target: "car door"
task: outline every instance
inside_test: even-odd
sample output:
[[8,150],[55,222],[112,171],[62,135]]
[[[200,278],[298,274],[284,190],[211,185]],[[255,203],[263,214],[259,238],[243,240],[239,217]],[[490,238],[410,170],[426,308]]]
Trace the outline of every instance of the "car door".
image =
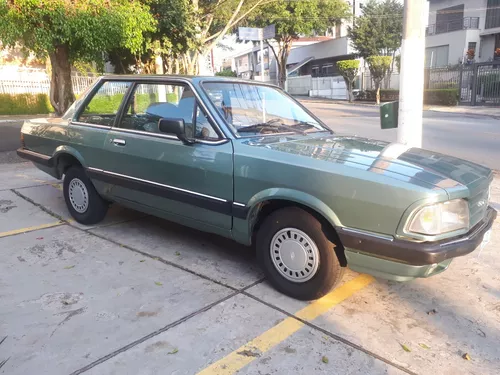
[[[230,230],[232,224],[231,207],[233,196],[233,150],[231,141],[222,138],[220,133],[200,106],[193,90],[189,85],[182,83],[145,83],[139,82],[134,85],[129,95],[121,117],[109,133],[109,140],[105,146],[113,161],[108,176],[114,184],[112,194],[118,200],[125,200],[176,216],[179,221],[185,219],[211,226]],[[161,118],[181,118],[185,121],[186,133],[195,143],[185,144],[171,134],[166,134],[159,131],[158,123]]]

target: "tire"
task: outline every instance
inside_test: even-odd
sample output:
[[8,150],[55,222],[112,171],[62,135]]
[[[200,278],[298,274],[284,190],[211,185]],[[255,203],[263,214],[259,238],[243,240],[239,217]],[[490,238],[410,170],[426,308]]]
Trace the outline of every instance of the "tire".
[[[322,297],[335,287],[342,278],[345,270],[340,264],[334,248],[335,244],[328,239],[322,228],[322,224],[311,214],[297,207],[288,207],[272,212],[261,224],[256,236],[256,243],[257,257],[264,271],[266,277],[277,290],[291,297],[302,300],[312,300]],[[294,269],[287,268],[287,263]],[[295,259],[297,263],[293,263]]]
[[63,194],[68,209],[72,217],[78,222],[82,224],[89,225],[99,223],[106,215],[108,208],[108,204],[97,192],[91,181],[85,173],[82,167],[76,166],[71,166],[65,173],[63,185]]

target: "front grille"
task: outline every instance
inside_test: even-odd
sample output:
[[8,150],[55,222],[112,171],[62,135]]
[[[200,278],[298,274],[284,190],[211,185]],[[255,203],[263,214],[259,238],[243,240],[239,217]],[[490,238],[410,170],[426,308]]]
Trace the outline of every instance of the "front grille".
[[479,222],[485,217],[489,202],[489,185],[487,188],[482,190],[477,194],[469,199],[470,226],[471,227],[475,226]]

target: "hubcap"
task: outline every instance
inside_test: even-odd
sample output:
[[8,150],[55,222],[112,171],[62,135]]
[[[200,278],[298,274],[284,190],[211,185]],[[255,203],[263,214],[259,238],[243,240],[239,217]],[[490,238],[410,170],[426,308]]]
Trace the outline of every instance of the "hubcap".
[[68,190],[69,199],[74,210],[79,213],[83,213],[87,210],[88,206],[88,192],[86,186],[79,178],[75,178],[70,181],[69,185]]
[[305,233],[295,228],[284,228],[275,234],[271,241],[270,250],[271,258],[275,267],[283,277],[294,282],[301,283],[309,280],[314,276],[317,271],[319,263],[319,251],[314,241]]

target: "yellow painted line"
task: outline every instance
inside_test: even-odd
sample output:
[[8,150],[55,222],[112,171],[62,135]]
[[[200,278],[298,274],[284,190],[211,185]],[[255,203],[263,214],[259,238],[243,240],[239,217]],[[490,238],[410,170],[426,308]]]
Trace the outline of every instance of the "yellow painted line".
[[62,185],[60,184],[54,183],[52,184],[51,185],[51,186],[61,191],[62,191]]
[[8,231],[4,232],[0,232],[0,238],[23,233],[34,231],[47,228],[55,227],[66,223],[62,221],[58,221],[58,222],[46,224],[35,226],[24,228]]
[[[289,317],[278,324],[213,364],[198,373],[198,375],[228,375],[233,374],[256,359],[256,357],[238,354],[245,351],[257,352],[263,354],[282,342],[303,327],[305,324],[292,317]],[[306,321],[310,321],[315,319],[346,299],[362,289],[374,281],[374,277],[363,274],[339,287],[320,299],[311,303],[296,313],[295,316]]]

